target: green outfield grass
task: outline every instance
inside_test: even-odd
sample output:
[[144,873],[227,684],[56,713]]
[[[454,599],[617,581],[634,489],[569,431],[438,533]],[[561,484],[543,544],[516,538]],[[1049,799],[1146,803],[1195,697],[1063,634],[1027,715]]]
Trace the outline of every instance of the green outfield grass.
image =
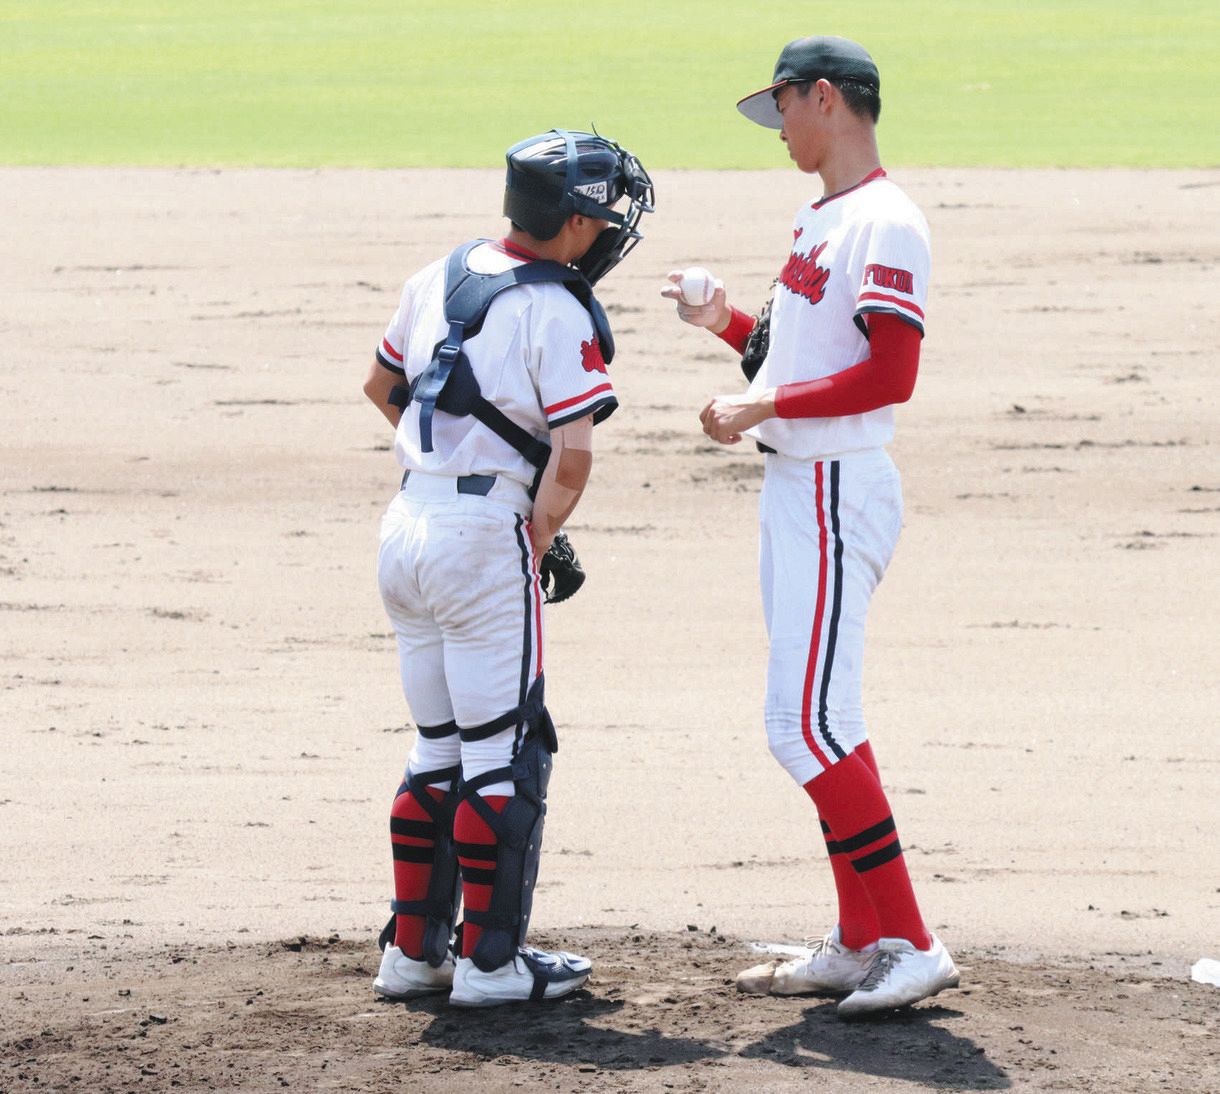
[[871,49],[883,75],[882,149],[888,163],[914,165],[1079,166],[1218,166],[1220,158],[1220,3],[1176,0],[905,2],[830,5],[677,0],[639,5],[579,4],[571,0],[296,0],[0,1],[0,162],[15,164],[482,166],[500,163],[507,143],[550,126],[596,127],[628,145],[651,167],[732,168],[779,166],[788,162],[775,137],[736,115],[734,100],[768,82],[777,51],[788,40],[811,32],[856,37]]

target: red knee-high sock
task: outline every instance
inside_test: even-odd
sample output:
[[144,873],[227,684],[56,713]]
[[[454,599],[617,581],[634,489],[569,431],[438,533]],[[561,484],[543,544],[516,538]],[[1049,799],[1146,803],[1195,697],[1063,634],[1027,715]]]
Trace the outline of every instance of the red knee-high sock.
[[[876,941],[881,933],[873,905],[861,880],[824,817],[820,819],[838,897],[840,935],[842,943],[853,949],[860,949]],[[856,747],[855,752],[879,781],[878,768],[868,741]]]
[[[393,860],[395,896],[398,901],[423,900],[426,896],[434,859],[434,821],[410,790],[403,790],[394,800],[390,823]],[[425,919],[421,916],[397,914],[395,918],[395,945],[407,956],[417,960],[422,958]],[[438,801],[446,792],[436,787],[427,787],[427,793]]]
[[[825,818],[819,817],[835,882],[839,911],[839,926],[843,944],[854,949],[860,949],[876,941],[881,933],[872,903],[863,884]],[[865,741],[856,748],[855,752],[879,781],[879,773],[869,742]]]
[[914,895],[889,805],[879,780],[864,759],[853,752],[807,783],[804,788],[831,829],[839,851],[849,862],[871,902],[880,936],[906,939],[920,949],[926,949],[931,943]]
[[862,759],[879,783],[881,781],[878,766],[873,753],[870,742],[866,740],[855,748],[854,753]]
[[[489,906],[496,875],[496,837],[483,818],[467,800],[463,800],[457,809],[454,829],[462,882],[464,907],[468,911],[486,911]],[[461,957],[471,957],[482,932],[481,928],[464,919],[462,928]],[[487,795],[482,799],[497,813],[502,811],[511,796]]]
[[857,950],[877,941],[881,934],[876,914],[865,887],[826,820],[819,818],[833,875],[838,902],[838,918],[841,940],[845,946]]

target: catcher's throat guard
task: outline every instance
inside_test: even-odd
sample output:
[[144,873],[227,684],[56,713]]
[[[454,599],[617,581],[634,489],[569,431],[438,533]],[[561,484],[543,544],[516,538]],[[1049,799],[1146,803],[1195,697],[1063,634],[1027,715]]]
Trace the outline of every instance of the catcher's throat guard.
[[[464,910],[464,919],[482,930],[471,957],[477,968],[488,972],[505,965],[525,942],[539,867],[546,806],[546,794],[557,744],[554,725],[543,703],[543,679],[540,675],[531,688],[526,703],[502,717],[525,722],[529,730],[510,765],[487,772],[463,784],[459,796],[468,801],[496,836],[495,879],[487,911]],[[514,783],[514,794],[498,813],[485,802],[478,790],[506,779]]]
[[447,337],[435,348],[432,360],[409,385],[397,385],[390,394],[389,403],[404,410],[412,401],[418,404],[421,451],[433,452],[432,422],[436,409],[455,416],[472,415],[522,455],[537,469],[535,489],[549,458],[551,447],[518,425],[483,396],[462,346],[466,338],[477,335],[494,298],[501,292],[519,285],[553,282],[564,283],[590,314],[605,363],[610,364],[614,355],[614,341],[605,312],[592,293],[591,285],[579,270],[551,260],[535,260],[498,274],[483,274],[468,269],[467,256],[486,240],[473,240],[456,249],[448,258],[445,275],[445,318],[449,325]]
[[[395,931],[395,918],[398,914],[420,916],[425,920],[423,939],[423,957],[432,967],[439,968],[446,958],[454,931],[461,889],[458,858],[453,833],[454,816],[460,799],[460,767],[454,767],[418,773],[408,770],[398,794],[410,791],[417,803],[430,815],[433,844],[430,852],[431,870],[425,898],[417,901],[391,901],[392,915],[379,940],[382,949],[393,942]],[[419,835],[411,827],[419,822],[391,818],[391,831],[396,834]],[[449,781],[450,789],[438,800],[428,792],[429,785]],[[409,854],[422,849],[395,844],[395,853]]]

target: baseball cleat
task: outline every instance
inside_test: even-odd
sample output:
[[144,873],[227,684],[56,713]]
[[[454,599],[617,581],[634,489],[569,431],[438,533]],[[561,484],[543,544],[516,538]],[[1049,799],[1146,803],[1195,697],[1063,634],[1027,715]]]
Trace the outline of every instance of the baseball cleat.
[[454,1006],[471,1008],[496,1006],[504,1003],[549,1000],[561,997],[582,988],[588,978],[593,963],[586,958],[561,951],[549,953],[529,947],[521,947],[510,962],[488,973],[479,969],[470,958],[458,958],[449,1001]]
[[440,968],[434,968],[425,961],[409,958],[397,946],[387,945],[382,954],[379,972],[373,983],[374,991],[383,997],[392,1000],[410,999],[419,996],[449,990],[454,980],[454,962],[451,954],[447,954]]
[[866,974],[857,989],[839,1003],[837,1012],[844,1017],[851,1017],[905,1006],[935,995],[944,989],[958,986],[961,977],[950,955],[933,934],[931,947],[923,952],[905,939],[883,938],[879,940]]
[[855,991],[862,984],[878,948],[875,943],[862,950],[854,950],[842,944],[840,929],[837,925],[831,932],[814,943],[808,956],[796,958],[782,963],[775,969],[769,989],[771,994],[787,996],[821,992],[844,993]]

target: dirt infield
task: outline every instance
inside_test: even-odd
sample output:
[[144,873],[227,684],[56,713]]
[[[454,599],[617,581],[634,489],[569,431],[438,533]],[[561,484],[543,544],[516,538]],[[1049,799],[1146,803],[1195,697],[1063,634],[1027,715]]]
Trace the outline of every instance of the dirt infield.
[[439,1003],[374,1005],[369,987],[390,884],[384,817],[411,740],[373,570],[378,518],[397,482],[386,429],[358,390],[405,274],[464,238],[499,233],[499,172],[2,171],[0,189],[16,239],[0,256],[8,306],[0,323],[0,631],[6,752],[0,770],[0,1090],[337,1089],[782,1090],[817,1079],[836,1089],[1215,1090],[1218,991],[1188,981],[1194,959],[1220,956],[1220,761],[1217,756],[1220,491],[1216,172],[895,171],[933,226],[934,280],[920,380],[893,447],[907,493],[904,536],[874,605],[865,696],[872,735],[926,917],[964,965],[964,987],[887,1023],[841,1024],[826,1001],[739,997],[730,984],[754,940],[790,941],[827,930],[835,911],[829,874],[809,805],[767,755],[760,719],[764,643],[755,581],[757,458],[706,444],[695,418],[708,395],[741,388],[733,361],[717,341],[679,326],[657,292],[668,268],[698,261],[725,279],[736,302],[756,307],[788,247],[792,212],[812,189],[797,173],[662,173],[647,240],[604,285],[620,353],[611,370],[623,406],[598,432],[593,480],[569,530],[590,577],[579,596],[548,615],[547,686],[561,736],[536,913],[538,940],[588,952],[598,963],[588,991],[557,1007],[460,1016]]
[[1016,964],[992,957],[965,955],[963,988],[900,1015],[866,1022],[840,1021],[831,998],[759,998],[738,994],[728,971],[751,958],[740,942],[704,932],[675,934],[587,929],[539,941],[574,945],[598,957],[598,971],[587,989],[560,1003],[477,1012],[454,1011],[438,998],[399,1004],[373,1001],[368,988],[377,963],[362,942],[301,937],[253,946],[203,947],[168,943],[153,953],[112,945],[106,953],[71,951],[58,939],[37,971],[18,970],[18,988],[5,1003],[16,1029],[6,1031],[0,1081],[4,1089],[97,1090],[238,1089],[509,1091],[521,1089],[646,1091],[797,1090],[816,1080],[833,1089],[1041,1090],[1214,1092],[1220,1024],[1213,990],[1196,984],[1170,985],[1142,970],[1117,971],[1077,965]]

